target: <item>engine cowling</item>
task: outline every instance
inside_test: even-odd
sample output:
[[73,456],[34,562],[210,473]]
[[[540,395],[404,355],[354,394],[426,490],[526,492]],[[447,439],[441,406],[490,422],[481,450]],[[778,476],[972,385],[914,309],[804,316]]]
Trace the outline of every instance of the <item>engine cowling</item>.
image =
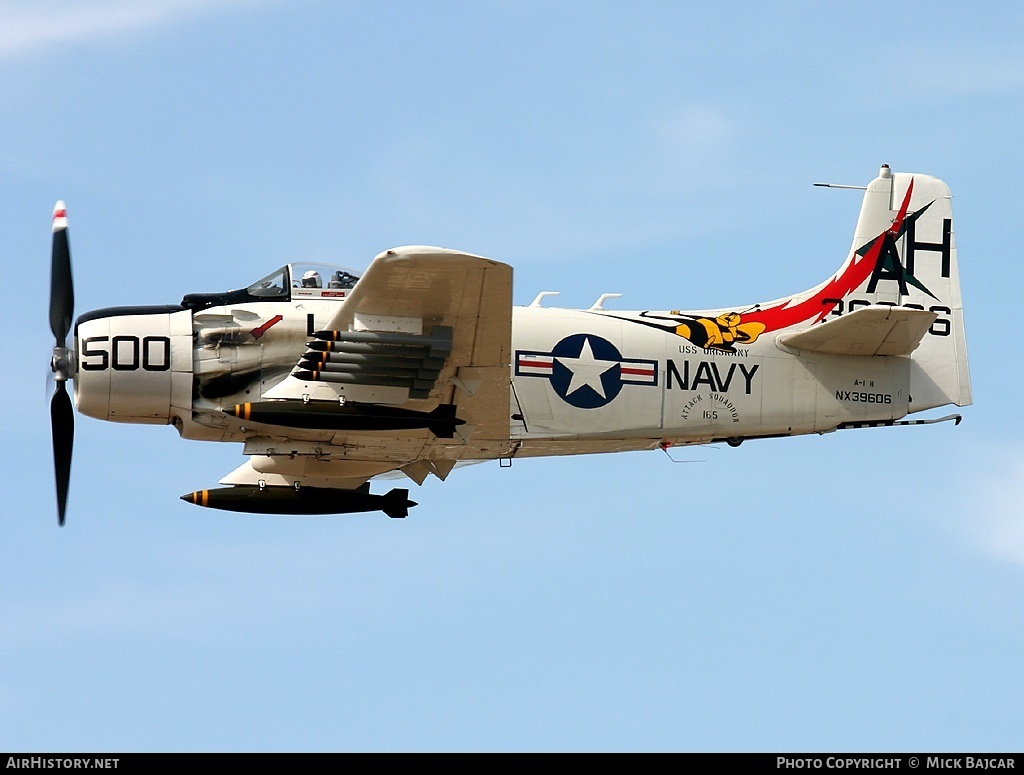
[[161,424],[171,423],[175,415],[189,416],[191,409],[192,385],[192,312],[178,307],[131,307],[98,310],[81,316],[75,324],[75,348],[77,363],[74,394],[78,411],[99,419],[121,422]]

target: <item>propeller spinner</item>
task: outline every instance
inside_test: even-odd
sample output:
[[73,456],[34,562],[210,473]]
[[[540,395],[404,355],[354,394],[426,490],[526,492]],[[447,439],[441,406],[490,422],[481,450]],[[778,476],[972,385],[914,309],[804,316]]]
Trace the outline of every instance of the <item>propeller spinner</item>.
[[51,425],[59,525],[64,525],[69,484],[74,432],[74,412],[71,398],[67,390],[67,382],[74,373],[74,354],[66,345],[73,315],[74,297],[67,229],[66,209],[63,201],[58,201],[54,207],[52,229],[53,234],[51,268],[51,284],[49,310],[50,327],[56,341],[51,360],[51,369],[54,373],[55,387],[50,403]]

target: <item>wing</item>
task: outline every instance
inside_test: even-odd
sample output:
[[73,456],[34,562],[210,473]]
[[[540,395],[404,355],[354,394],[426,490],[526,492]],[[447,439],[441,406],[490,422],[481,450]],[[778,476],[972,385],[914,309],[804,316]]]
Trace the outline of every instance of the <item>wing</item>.
[[220,481],[231,486],[302,487],[353,490],[375,476],[399,469],[419,484],[431,472],[444,479],[458,460],[498,457],[509,450],[512,268],[490,259],[441,248],[416,246],[392,249],[376,257],[324,332],[318,332],[290,375],[247,408],[247,418],[259,432],[244,445],[250,460]]

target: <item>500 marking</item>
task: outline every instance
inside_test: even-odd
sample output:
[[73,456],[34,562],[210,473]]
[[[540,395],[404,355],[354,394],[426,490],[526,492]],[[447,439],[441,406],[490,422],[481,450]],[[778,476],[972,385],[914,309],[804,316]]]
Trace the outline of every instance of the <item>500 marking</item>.
[[[107,336],[97,336],[86,338],[83,343],[81,353],[84,359],[80,363],[82,370],[97,371],[105,370],[109,367],[121,371],[134,371],[140,369],[140,353],[141,355],[141,369],[148,371],[165,371],[170,369],[170,338],[165,336],[146,336],[141,339],[135,336],[119,335],[111,339]],[[109,350],[100,344],[110,342]],[[98,361],[84,360],[89,358],[99,358]]]

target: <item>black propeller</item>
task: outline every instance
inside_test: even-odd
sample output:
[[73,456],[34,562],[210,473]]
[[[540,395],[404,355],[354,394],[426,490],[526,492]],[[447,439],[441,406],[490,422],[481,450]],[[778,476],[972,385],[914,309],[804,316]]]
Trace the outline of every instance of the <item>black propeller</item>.
[[49,312],[50,327],[56,341],[51,360],[51,369],[54,373],[55,387],[50,404],[51,424],[59,525],[64,525],[74,437],[74,411],[66,382],[74,374],[73,352],[67,348],[67,339],[73,315],[74,297],[65,205],[63,201],[58,201],[54,207],[52,228],[53,234]]

